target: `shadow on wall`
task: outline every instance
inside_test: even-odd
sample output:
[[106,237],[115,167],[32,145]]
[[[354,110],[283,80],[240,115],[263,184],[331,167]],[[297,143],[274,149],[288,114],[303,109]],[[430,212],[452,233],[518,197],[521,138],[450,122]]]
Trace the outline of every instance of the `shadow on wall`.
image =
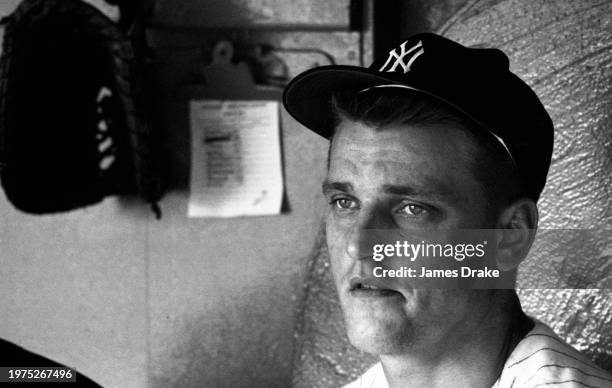
[[[190,85],[205,83],[201,71],[201,67],[211,62],[210,49],[206,47],[207,39],[196,39],[195,35],[201,37],[204,29],[219,27],[234,28],[253,24],[252,11],[244,7],[239,0],[219,1],[221,0],[207,1],[205,8],[199,1],[185,1],[179,2],[163,0],[156,2],[151,23],[154,26],[171,34],[176,33],[189,34],[190,40],[188,47],[153,47],[155,53],[150,76],[153,96],[152,101],[153,108],[151,114],[159,140],[161,157],[164,161],[162,168],[163,183],[168,191],[186,191],[189,187],[191,140],[189,124],[188,99],[183,90]],[[222,33],[218,38],[224,38]]]
[[[351,55],[336,55],[339,49],[356,55],[357,39],[351,42],[349,33],[339,33],[334,35],[323,30],[318,32],[317,27],[348,26],[348,0],[330,2],[321,0],[301,0],[284,3],[278,0],[216,0],[204,2],[193,0],[176,1],[158,0],[151,23],[159,39],[154,42],[155,57],[152,66],[151,82],[154,96],[153,122],[160,137],[159,141],[163,159],[163,177],[169,191],[184,191],[188,188],[190,163],[189,125],[186,100],[194,86],[204,87],[205,81],[202,75],[202,67],[211,62],[210,52],[216,40],[227,39],[236,44],[236,55],[240,55],[241,44],[245,46],[264,43],[279,47],[318,48],[325,52],[332,51],[331,56],[341,62]],[[293,55],[305,63],[306,54]],[[292,30],[304,25],[305,31]],[[296,63],[291,63],[290,71]],[[233,88],[227,88],[228,94]]]

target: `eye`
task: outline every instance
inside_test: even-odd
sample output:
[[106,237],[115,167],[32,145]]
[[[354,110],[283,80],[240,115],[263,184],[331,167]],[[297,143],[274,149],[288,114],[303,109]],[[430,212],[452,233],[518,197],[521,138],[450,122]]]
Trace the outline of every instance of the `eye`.
[[346,198],[336,198],[331,201],[331,203],[335,208],[344,210],[357,208],[357,206],[356,202],[350,199]]
[[419,216],[427,212],[425,208],[416,204],[411,203],[403,205],[397,211],[400,215],[408,217],[414,217]]

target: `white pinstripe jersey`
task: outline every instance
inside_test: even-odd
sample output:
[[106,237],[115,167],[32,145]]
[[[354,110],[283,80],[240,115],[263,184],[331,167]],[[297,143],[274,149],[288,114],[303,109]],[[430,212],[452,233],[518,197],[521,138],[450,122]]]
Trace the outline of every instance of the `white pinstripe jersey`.
[[[517,345],[508,358],[500,376],[492,388],[612,388],[612,376],[608,373],[594,364],[576,350],[562,340],[547,326],[535,320],[535,326]],[[343,388],[389,388],[381,364],[377,363],[357,379]]]

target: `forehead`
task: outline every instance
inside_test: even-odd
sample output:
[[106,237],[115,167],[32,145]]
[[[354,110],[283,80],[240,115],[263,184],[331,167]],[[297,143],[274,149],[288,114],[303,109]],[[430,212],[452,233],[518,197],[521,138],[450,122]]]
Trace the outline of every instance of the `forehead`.
[[328,180],[340,181],[366,179],[363,183],[371,186],[377,184],[405,184],[418,185],[430,191],[452,192],[462,188],[469,191],[476,182],[471,167],[475,149],[475,144],[472,138],[462,130],[449,124],[401,125],[378,128],[359,122],[344,119],[338,127],[331,144],[328,176]]

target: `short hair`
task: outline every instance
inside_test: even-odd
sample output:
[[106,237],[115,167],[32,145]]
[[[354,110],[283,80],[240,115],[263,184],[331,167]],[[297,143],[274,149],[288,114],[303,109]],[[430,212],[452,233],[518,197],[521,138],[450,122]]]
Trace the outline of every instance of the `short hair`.
[[[423,94],[406,89],[390,88],[386,89],[372,89],[362,92],[345,92],[333,94],[331,101],[331,107],[334,118],[334,125],[336,129],[342,120],[349,120],[359,122],[381,129],[394,125],[425,124],[449,124],[465,133],[473,140],[477,153],[472,158],[472,170],[483,191],[489,210],[493,212],[492,216],[497,217],[502,208],[518,198],[526,196],[521,178],[513,161],[504,146],[490,133],[461,111],[443,102]],[[330,150],[333,139],[333,134],[330,140]]]

